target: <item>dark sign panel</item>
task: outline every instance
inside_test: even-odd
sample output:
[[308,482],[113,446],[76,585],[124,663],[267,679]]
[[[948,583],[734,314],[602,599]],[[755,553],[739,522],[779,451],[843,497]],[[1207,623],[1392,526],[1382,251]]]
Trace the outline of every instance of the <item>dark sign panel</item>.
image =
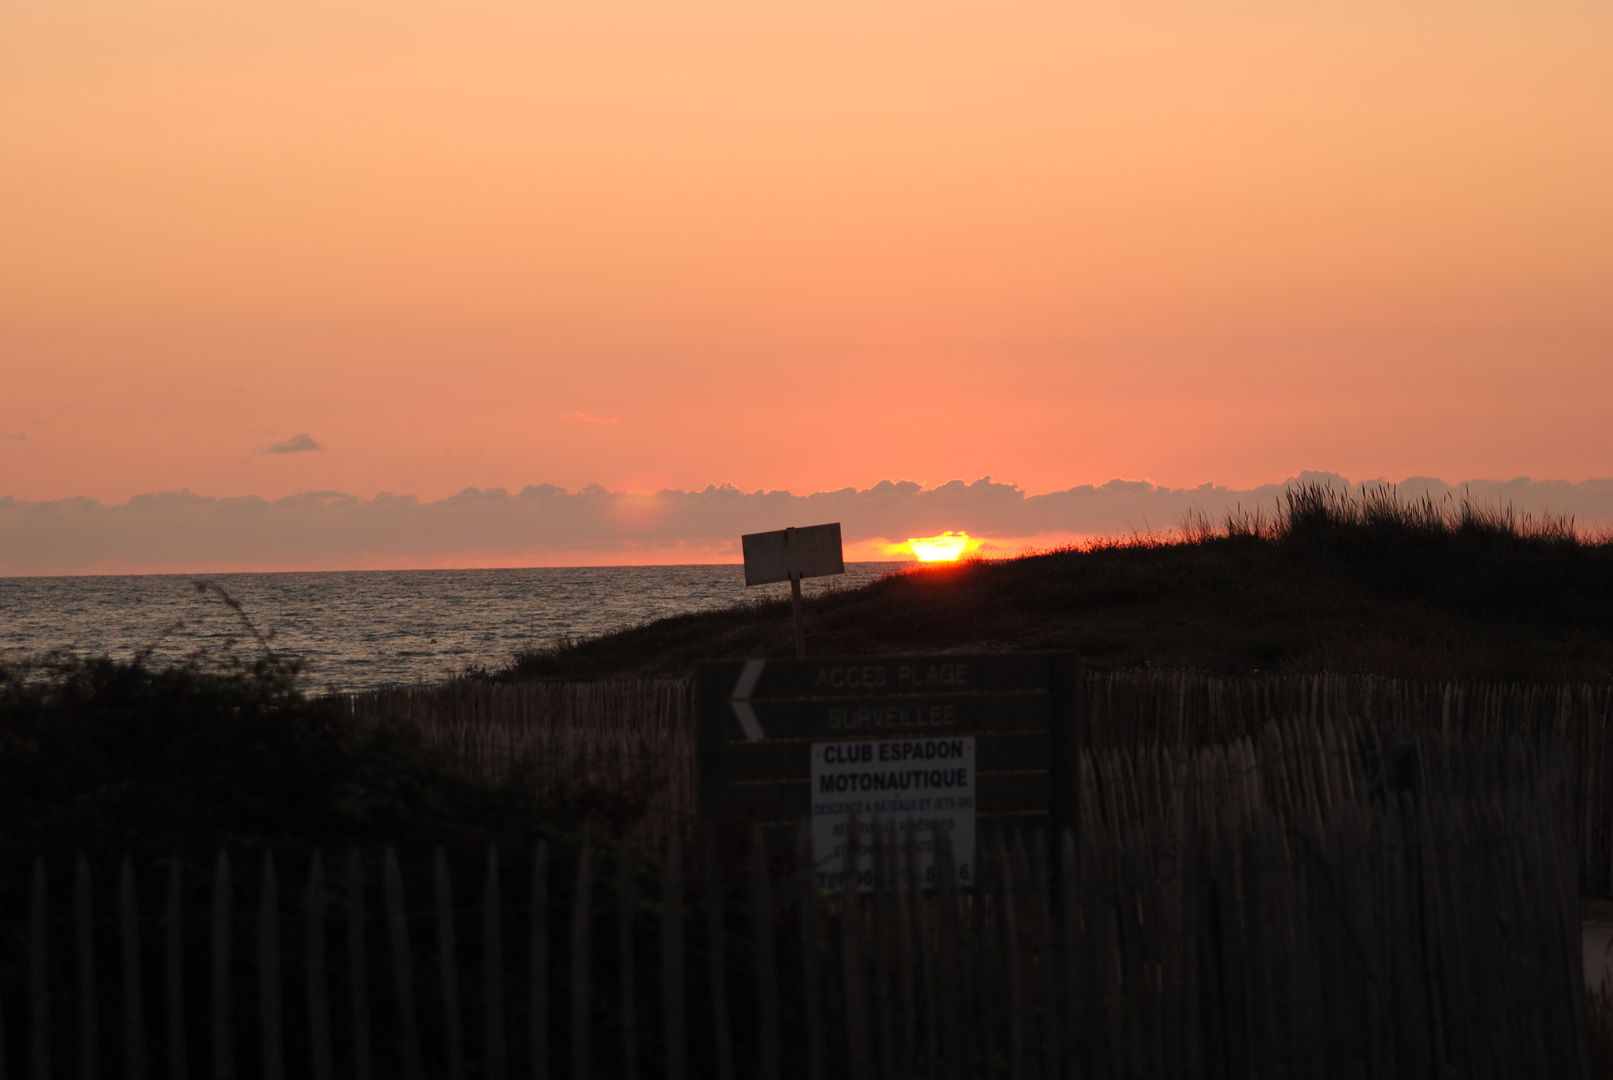
[[1053,776],[1073,776],[1079,737],[1075,657],[1065,653],[996,654],[708,662],[697,667],[700,814],[705,820],[746,819],[791,834],[803,818],[810,818],[822,885],[835,888],[852,817],[858,822],[859,842],[867,847],[875,821],[917,847],[928,882],[934,878],[934,832],[943,825],[952,839],[960,885],[971,883],[976,840],[996,829],[1042,830],[1051,836],[1075,825],[1075,785],[1054,785]]

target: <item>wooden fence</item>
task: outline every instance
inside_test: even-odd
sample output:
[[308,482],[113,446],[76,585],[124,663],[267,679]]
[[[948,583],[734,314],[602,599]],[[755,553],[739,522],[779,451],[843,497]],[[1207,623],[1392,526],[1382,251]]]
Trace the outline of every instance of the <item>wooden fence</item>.
[[[676,830],[659,850],[592,839],[482,855],[353,851],[329,862],[318,852],[224,852],[199,863],[181,857],[145,865],[40,860],[27,875],[26,910],[0,912],[0,1076],[335,1077],[619,1077],[901,1080],[1170,1076],[1585,1076],[1585,1030],[1574,858],[1566,842],[1574,776],[1567,748],[1549,739],[1471,737],[1346,720],[1270,722],[1257,737],[1197,751],[1099,749],[1082,758],[1083,830],[1049,849],[1043,836],[991,836],[973,889],[917,889],[915,854],[872,825],[872,892],[819,893],[809,847],[769,852],[758,835],[707,833],[694,861]],[[279,873],[295,864],[296,886],[282,887]]]
[[[1337,675],[1220,677],[1181,671],[1086,672],[1082,688],[1087,745],[1099,749],[1182,752],[1259,736],[1268,723],[1296,718],[1318,725],[1330,719],[1356,717],[1388,730],[1404,725],[1480,737],[1556,738],[1571,750],[1576,764],[1572,795],[1576,810],[1572,831],[1582,888],[1598,894],[1613,893],[1613,686],[1425,683]],[[589,683],[547,681],[513,684],[458,682],[435,687],[352,695],[344,699],[356,715],[404,717],[418,723],[426,738],[475,776],[498,776],[522,766],[543,791],[558,793],[576,784],[592,785],[611,795],[643,800],[648,810],[636,838],[661,847],[674,828],[692,837],[695,777],[692,687],[688,680],[611,680]]]

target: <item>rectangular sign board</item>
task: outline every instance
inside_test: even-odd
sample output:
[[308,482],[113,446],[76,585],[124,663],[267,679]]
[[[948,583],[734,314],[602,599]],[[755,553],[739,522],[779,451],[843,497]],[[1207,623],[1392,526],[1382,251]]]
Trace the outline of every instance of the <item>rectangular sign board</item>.
[[796,579],[845,573],[840,523],[836,523],[742,535],[742,542],[746,586],[753,586]]
[[925,884],[934,884],[936,828],[946,826],[960,887],[972,884],[976,847],[999,830],[1043,831],[1051,845],[1060,831],[1075,827],[1079,730],[1076,663],[1072,654],[1047,652],[704,662],[696,667],[699,814],[705,822],[756,822],[774,845],[793,844],[803,821],[809,821],[818,880],[825,889],[841,887],[850,818],[858,820],[858,865],[864,872],[871,865],[873,824],[896,829],[905,847],[913,846]]

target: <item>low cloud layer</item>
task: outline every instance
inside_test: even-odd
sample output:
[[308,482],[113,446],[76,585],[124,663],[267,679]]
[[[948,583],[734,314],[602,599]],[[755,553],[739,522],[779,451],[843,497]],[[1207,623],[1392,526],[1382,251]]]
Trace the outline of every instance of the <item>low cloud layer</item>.
[[325,449],[322,445],[312,438],[310,434],[303,432],[294,435],[290,438],[281,442],[273,443],[264,448],[266,452],[277,454],[317,451]]
[[[0,576],[98,572],[191,571],[738,561],[738,536],[747,532],[840,520],[851,559],[884,557],[882,543],[958,529],[988,540],[987,552],[1066,542],[1083,537],[1139,534],[1173,529],[1192,511],[1217,520],[1236,508],[1272,507],[1288,485],[1316,480],[1360,488],[1335,474],[1306,473],[1282,483],[1245,490],[1209,485],[1177,489],[1123,479],[1034,496],[989,478],[929,488],[903,481],[801,496],[782,491],[746,493],[727,485],[643,495],[611,492],[595,485],[572,493],[551,485],[530,486],[519,492],[471,489],[435,502],[384,493],[370,500],[333,492],[309,492],[273,501],[256,497],[214,498],[183,491],[140,496],[118,506],[81,498],[36,502],[0,497]],[[1534,513],[1571,514],[1584,526],[1613,523],[1613,478],[1576,483],[1520,479],[1455,483],[1413,477],[1397,485],[1402,495],[1462,499]]]

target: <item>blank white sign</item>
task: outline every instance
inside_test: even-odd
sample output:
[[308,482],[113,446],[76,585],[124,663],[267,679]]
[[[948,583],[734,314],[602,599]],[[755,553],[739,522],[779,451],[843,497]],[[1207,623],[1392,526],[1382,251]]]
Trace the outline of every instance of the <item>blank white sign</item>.
[[752,586],[787,580],[844,573],[840,522],[827,524],[743,535],[742,540],[746,585]]

